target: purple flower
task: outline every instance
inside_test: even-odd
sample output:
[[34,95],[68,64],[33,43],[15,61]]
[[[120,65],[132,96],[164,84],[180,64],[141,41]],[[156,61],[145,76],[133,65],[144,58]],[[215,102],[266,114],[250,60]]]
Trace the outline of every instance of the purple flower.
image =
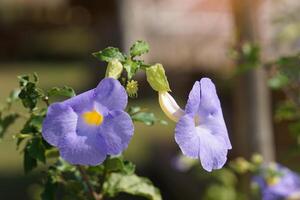
[[208,171],[211,171],[215,169],[220,169],[226,163],[228,150],[232,148],[228,135],[226,126],[224,120],[219,99],[217,95],[215,86],[209,78],[203,78],[199,81],[196,81],[189,95],[188,101],[184,113],[180,118],[176,126],[175,133],[175,139],[184,155],[192,158],[199,159],[204,169]]
[[121,84],[117,80],[110,78],[104,78],[96,88],[83,93],[70,99],[60,103],[53,103],[48,109],[47,115],[43,123],[42,135],[47,142],[59,149],[61,157],[72,164],[91,165],[101,164],[105,159],[107,155],[115,155],[119,154],[126,149],[131,138],[134,130],[132,121],[129,115],[123,111],[127,104],[127,95],[125,90]]
[[295,199],[299,199],[300,197],[299,196],[295,197],[295,195],[299,195],[300,189],[300,176],[294,172],[283,166],[278,164],[273,165],[265,166],[260,170],[260,171],[259,175],[255,176],[253,179],[254,183],[258,185],[261,192],[262,198],[262,200],[282,200],[288,198]]

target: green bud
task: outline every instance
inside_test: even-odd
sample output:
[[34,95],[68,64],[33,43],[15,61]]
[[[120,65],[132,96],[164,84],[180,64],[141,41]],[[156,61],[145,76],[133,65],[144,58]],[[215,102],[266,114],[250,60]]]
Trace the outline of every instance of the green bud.
[[138,82],[134,80],[131,80],[127,82],[126,89],[128,96],[133,97],[131,98],[137,97],[138,87]]
[[263,163],[263,159],[262,155],[261,155],[257,153],[256,153],[252,155],[251,160],[254,164],[259,165]]
[[119,61],[115,59],[115,60],[110,61],[107,66],[105,77],[109,77],[117,79],[120,77],[123,70],[123,66],[120,61]]
[[153,89],[154,90],[158,92],[165,92],[170,91],[169,83],[165,74],[165,71],[162,65],[160,64],[156,64],[146,69],[146,72],[147,80],[150,85]]

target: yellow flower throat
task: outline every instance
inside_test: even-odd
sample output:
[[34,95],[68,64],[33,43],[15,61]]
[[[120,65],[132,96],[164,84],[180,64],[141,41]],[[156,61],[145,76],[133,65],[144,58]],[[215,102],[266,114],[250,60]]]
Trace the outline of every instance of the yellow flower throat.
[[97,126],[101,125],[103,121],[103,117],[100,113],[95,110],[92,111],[83,113],[82,116],[85,122],[89,125]]

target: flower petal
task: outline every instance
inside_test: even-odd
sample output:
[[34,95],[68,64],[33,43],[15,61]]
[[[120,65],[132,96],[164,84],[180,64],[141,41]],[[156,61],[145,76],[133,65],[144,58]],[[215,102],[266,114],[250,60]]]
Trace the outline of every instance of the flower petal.
[[227,149],[231,149],[232,148],[231,143],[228,136],[228,133],[224,119],[221,106],[220,101],[216,92],[216,90],[215,86],[211,80],[207,78],[202,78],[200,81],[200,103],[198,113],[200,117],[200,123],[205,125],[210,130],[213,135],[221,135],[224,139],[226,143]]
[[211,134],[220,136],[221,138],[222,136],[226,144],[227,149],[231,149],[232,147],[231,143],[228,136],[228,132],[226,126],[223,116],[223,114],[219,112],[218,114],[213,115],[209,115],[203,118],[200,118],[200,120],[202,120],[201,124],[203,124],[207,127],[206,128],[210,130]]
[[187,103],[185,108],[185,112],[188,114],[196,114],[199,109],[200,101],[200,85],[199,81],[196,81],[193,86],[192,90],[190,91]]
[[60,139],[71,132],[74,132],[76,129],[77,117],[78,119],[77,115],[70,106],[67,105],[62,103],[53,103],[48,109],[47,115],[43,122],[42,131],[42,135],[45,140],[50,144],[56,146],[58,146],[59,142]]
[[209,114],[213,115],[215,113],[219,111],[222,112],[220,103],[216,90],[214,83],[208,78],[202,78],[200,81],[200,111],[205,112],[205,114]]
[[64,103],[72,107],[74,111],[78,113],[82,113],[85,110],[89,110],[93,109],[93,103],[95,95],[95,89],[94,89],[87,91],[81,94],[71,98],[63,102]]
[[198,135],[200,139],[200,146],[199,157],[202,165],[204,169],[210,172],[214,169],[218,169],[222,168],[225,163],[227,159],[227,149],[226,144],[222,137],[215,136],[205,131],[198,133]]
[[101,128],[100,134],[103,136],[107,149],[107,154],[111,155],[115,155],[119,154],[125,149],[126,149],[133,134],[134,130],[133,124],[131,119],[129,115],[125,112],[121,111],[112,111],[107,115]]
[[105,160],[107,152],[106,149],[106,145],[101,135],[93,132],[89,132],[89,133],[85,135],[76,133],[77,132],[73,132],[65,136],[63,140],[60,140],[59,147],[61,157],[67,161],[72,164],[88,165],[92,165],[94,166],[100,164]]
[[110,110],[124,110],[127,104],[128,97],[126,91],[119,81],[112,78],[104,78],[99,84],[95,90],[95,96],[96,100],[100,102],[101,104],[105,106]]
[[192,158],[198,158],[199,152],[199,139],[196,133],[195,125],[193,117],[189,115],[183,115],[185,116],[181,117],[176,126],[175,131],[175,140],[176,142],[179,146],[184,155],[185,155]]

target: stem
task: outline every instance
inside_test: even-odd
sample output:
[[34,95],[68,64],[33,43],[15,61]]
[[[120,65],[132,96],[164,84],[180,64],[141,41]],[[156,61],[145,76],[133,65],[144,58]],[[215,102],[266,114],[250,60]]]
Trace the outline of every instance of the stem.
[[88,188],[89,193],[92,198],[96,200],[103,200],[103,195],[101,194],[97,194],[96,191],[95,192],[92,186],[89,181],[89,179],[86,173],[84,168],[81,166],[77,166],[77,168],[79,171],[81,175],[83,180],[87,186]]

